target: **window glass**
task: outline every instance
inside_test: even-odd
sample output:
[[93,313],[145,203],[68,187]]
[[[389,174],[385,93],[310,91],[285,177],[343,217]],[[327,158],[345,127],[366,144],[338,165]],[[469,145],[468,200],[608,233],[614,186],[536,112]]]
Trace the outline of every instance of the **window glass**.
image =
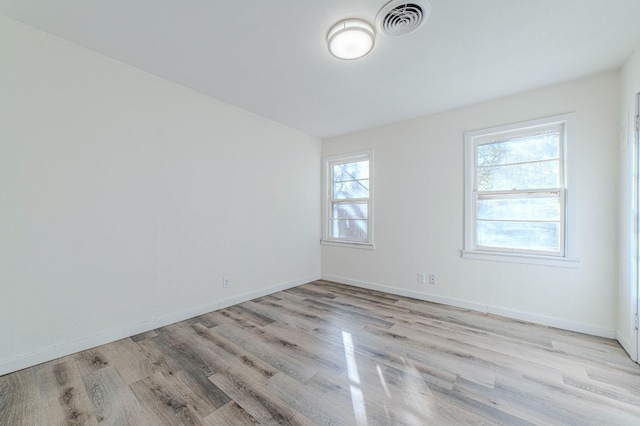
[[354,240],[366,240],[368,233],[367,229],[368,225],[367,220],[341,219],[337,220],[332,220],[332,237],[349,239]]
[[535,196],[537,197],[526,196],[515,198],[480,198],[477,203],[477,220],[521,220],[544,221],[560,221],[562,212],[559,194],[549,194],[549,196]]
[[554,159],[559,158],[559,144],[560,136],[558,130],[529,137],[517,137],[511,140],[507,140],[500,142],[487,143],[478,145],[478,167],[509,164]]
[[334,183],[333,190],[334,198],[338,199],[359,198],[365,198],[369,196],[369,182],[368,178],[363,180],[345,181]]
[[367,160],[365,161],[360,161],[351,163],[335,164],[333,167],[333,178],[334,182],[346,181],[364,179],[369,179],[369,161]]
[[477,222],[478,234],[478,245],[487,247],[538,251],[559,252],[559,232],[560,228],[559,223],[553,222],[527,222],[505,221],[486,221],[480,220]]
[[334,204],[332,218],[335,219],[344,219],[349,218],[366,219],[368,216],[367,212],[368,208],[367,203],[341,203],[339,204]]

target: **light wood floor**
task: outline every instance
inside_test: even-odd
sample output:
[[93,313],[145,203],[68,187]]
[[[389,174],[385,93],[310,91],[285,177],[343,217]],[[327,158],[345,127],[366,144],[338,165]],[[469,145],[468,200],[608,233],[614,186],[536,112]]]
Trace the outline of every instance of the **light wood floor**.
[[640,425],[640,369],[614,341],[322,281],[318,281],[0,377],[0,425],[131,425],[340,424],[351,425],[506,424]]

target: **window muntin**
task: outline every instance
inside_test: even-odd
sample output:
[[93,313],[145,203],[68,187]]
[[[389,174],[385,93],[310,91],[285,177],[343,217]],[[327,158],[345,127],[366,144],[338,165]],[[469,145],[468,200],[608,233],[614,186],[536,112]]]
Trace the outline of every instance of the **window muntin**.
[[369,152],[336,157],[325,160],[326,203],[325,216],[326,214],[324,238],[325,241],[361,244],[371,244],[372,240],[371,209],[371,160]]
[[566,225],[566,165],[565,158],[568,115],[525,123],[469,133],[465,135],[467,155],[467,171],[473,179],[467,181],[467,209],[471,210],[466,213],[465,252],[480,252],[565,257],[567,244]]

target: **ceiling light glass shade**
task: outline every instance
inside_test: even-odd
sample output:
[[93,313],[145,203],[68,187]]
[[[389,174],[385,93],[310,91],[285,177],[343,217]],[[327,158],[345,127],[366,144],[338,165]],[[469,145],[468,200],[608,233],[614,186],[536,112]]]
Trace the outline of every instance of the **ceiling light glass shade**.
[[359,58],[364,56],[372,50],[375,40],[375,32],[373,27],[368,23],[359,19],[348,19],[339,22],[332,27],[327,36],[328,47],[331,54],[340,59],[350,60]]

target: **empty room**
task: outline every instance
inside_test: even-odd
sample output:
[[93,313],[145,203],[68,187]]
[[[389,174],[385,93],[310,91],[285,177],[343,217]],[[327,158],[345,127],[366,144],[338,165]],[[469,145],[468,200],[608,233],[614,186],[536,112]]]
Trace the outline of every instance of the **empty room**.
[[639,226],[640,1],[636,0],[254,0],[0,0],[0,425],[458,425],[640,425]]

